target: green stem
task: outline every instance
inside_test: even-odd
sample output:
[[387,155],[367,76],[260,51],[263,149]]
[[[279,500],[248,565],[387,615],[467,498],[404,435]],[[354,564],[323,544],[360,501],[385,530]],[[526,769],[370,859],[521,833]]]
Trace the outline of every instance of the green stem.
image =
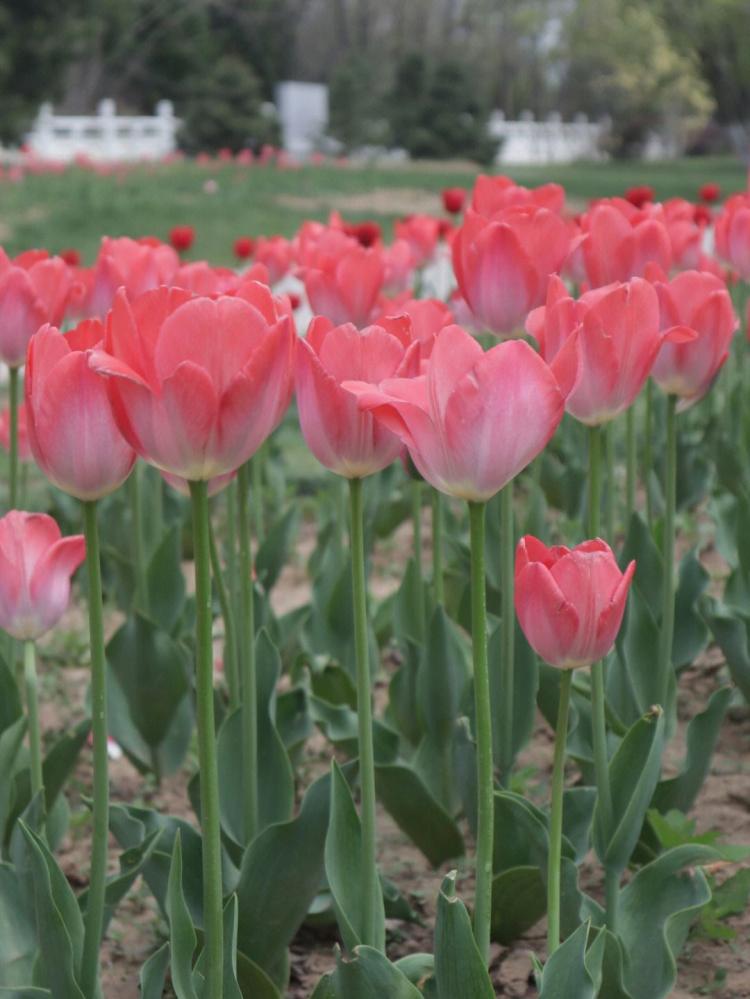
[[226,512],[227,529],[226,531],[225,558],[229,592],[232,597],[235,609],[239,606],[238,593],[238,586],[239,576],[238,572],[236,534],[238,525],[237,502],[237,481],[236,476],[229,484],[226,490],[227,507]]
[[659,670],[661,698],[661,705],[666,708],[669,691],[670,674],[672,670],[672,652],[675,608],[674,584],[675,520],[676,496],[677,457],[676,412],[677,396],[670,394],[667,398],[666,438],[666,473],[664,493],[665,501],[665,512],[663,536],[663,558],[664,572],[662,617],[659,648]]
[[500,497],[501,511],[500,535],[502,640],[501,679],[503,720],[502,741],[503,746],[502,765],[502,776],[505,781],[512,767],[513,755],[514,689],[514,648],[515,626],[514,595],[514,548],[513,544],[514,524],[513,501],[513,480],[502,489]]
[[20,481],[19,490],[19,505],[21,509],[26,509],[28,489],[28,472],[29,468],[28,463],[24,462],[20,463],[19,474]]
[[376,863],[376,807],[371,685],[368,644],[362,479],[350,479],[350,540],[352,560],[352,578],[353,588],[359,758],[361,797],[362,854],[361,887],[364,911],[362,944],[378,947],[380,943],[376,938],[375,917],[380,889]]
[[249,468],[247,463],[238,470],[238,492],[237,496],[239,547],[240,599],[241,603],[239,636],[242,704],[243,790],[243,812],[245,840],[249,844],[256,834],[258,822],[258,780],[257,771],[258,749],[257,722],[257,690],[255,648],[254,601],[249,516]]
[[489,672],[488,668],[485,575],[485,503],[470,503],[472,637],[474,681],[478,806],[475,869],[475,883],[474,935],[483,961],[487,964],[489,959],[492,889],[492,863],[494,828],[494,789]]
[[83,502],[83,512],[88,582],[88,601],[91,671],[91,697],[93,756],[93,825],[89,890],[85,915],[85,927],[80,981],[81,989],[86,999],[94,999],[98,990],[99,968],[99,951],[102,936],[107,865],[109,797],[106,674],[100,554],[96,501]]
[[229,703],[232,710],[238,707],[240,703],[239,676],[238,672],[236,650],[236,635],[234,619],[234,615],[224,582],[213,525],[209,520],[209,536],[212,576],[219,600],[224,624],[225,637],[224,648],[224,668],[229,694]]
[[33,640],[25,640],[23,650],[24,669],[31,769],[31,784],[32,796],[36,796],[43,788],[41,737],[38,708],[38,687],[35,657],[35,648]]
[[203,904],[206,960],[205,971],[205,995],[218,998],[223,996],[223,931],[221,847],[219,813],[219,791],[214,711],[211,585],[209,516],[206,481],[192,481],[190,485],[192,504],[196,594],[196,692],[201,811],[203,873]]
[[146,609],[147,597],[146,555],[145,550],[142,493],[142,486],[141,482],[143,466],[141,462],[137,462],[128,480],[133,528],[133,536],[135,571],[134,609],[142,611]]
[[18,470],[19,466],[18,453],[18,418],[19,396],[19,369],[12,366],[9,370],[9,463],[9,509],[16,509],[18,501]]
[[609,422],[604,432],[605,436],[606,486],[605,519],[607,540],[610,544],[614,544],[616,512],[616,498],[617,492],[615,480],[615,422]]
[[626,531],[629,525],[636,503],[637,450],[635,419],[635,406],[631,405],[626,412]]
[[412,479],[410,483],[412,510],[413,540],[413,553],[419,598],[417,609],[418,619],[416,623],[419,635],[424,635],[425,623],[423,568],[422,557],[423,553],[422,538],[422,523],[421,519],[422,507],[422,481],[417,479]]
[[590,539],[595,539],[600,534],[601,479],[601,426],[591,426],[589,430],[589,465],[587,515],[587,531]]
[[250,461],[251,475],[251,498],[253,513],[253,524],[258,545],[265,534],[264,525],[263,487],[265,456],[264,446],[262,445]]
[[570,696],[572,679],[572,670],[563,670],[560,680],[558,711],[555,740],[550,823],[550,839],[548,873],[548,955],[552,954],[560,944],[560,875],[562,835],[564,774]]
[[432,550],[433,572],[433,585],[434,597],[436,604],[442,605],[444,601],[443,545],[444,518],[443,513],[443,495],[437,490],[432,487],[431,492],[432,516]]
[[649,378],[646,383],[645,400],[644,433],[643,460],[643,467],[642,476],[646,494],[646,510],[649,529],[653,530],[653,504],[650,485],[651,473],[653,462],[652,428],[653,420],[653,381]]

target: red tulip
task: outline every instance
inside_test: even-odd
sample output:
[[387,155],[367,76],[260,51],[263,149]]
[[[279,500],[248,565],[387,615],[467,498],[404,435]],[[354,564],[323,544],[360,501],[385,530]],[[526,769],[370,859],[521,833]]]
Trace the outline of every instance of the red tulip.
[[684,271],[668,283],[657,283],[656,288],[659,296],[662,328],[682,326],[695,332],[695,340],[682,343],[667,342],[662,345],[651,372],[654,379],[665,392],[681,397],[677,408],[682,411],[704,396],[727,358],[732,335],[739,325],[730,296],[723,282],[712,274],[694,271]]
[[329,320],[319,316],[311,324],[306,337],[298,342],[296,368],[296,395],[302,433],[310,449],[321,464],[345,478],[360,478],[377,472],[389,465],[401,452],[401,443],[399,438],[358,407],[356,398],[341,385],[348,380],[357,381],[370,377],[379,381],[417,373],[418,347],[377,326],[372,326],[359,331],[352,323],[334,327]]
[[63,538],[56,522],[48,515],[13,510],[0,519],[0,626],[19,641],[36,640],[55,625],[68,606],[70,594],[70,578],[85,557],[85,542],[82,534]]
[[637,208],[641,208],[646,204],[655,200],[655,193],[653,187],[646,185],[640,185],[629,188],[625,191],[624,198],[632,205]]
[[564,414],[564,396],[555,374],[528,344],[520,340],[501,343],[485,353],[475,339],[459,326],[449,326],[440,331],[423,375],[412,378],[390,378],[379,383],[347,382],[344,386],[358,396],[360,408],[373,413],[383,426],[400,436],[420,474],[441,492],[470,501],[487,501],[526,466],[547,444]]
[[588,425],[596,425],[609,421],[633,403],[649,374],[664,339],[683,341],[695,336],[681,327],[665,331],[661,329],[658,298],[654,286],[638,277],[625,284],[614,284],[585,293],[577,301],[571,298],[560,278],[552,277],[549,283],[546,305],[529,314],[526,329],[539,343],[541,355],[549,362],[553,362],[564,347],[570,349],[573,338],[579,360],[577,377],[566,401],[566,408],[575,418]]
[[233,251],[236,258],[242,260],[251,257],[255,248],[254,240],[251,237],[243,236],[236,239],[233,244]]
[[721,188],[719,184],[714,182],[708,182],[701,186],[698,193],[700,201],[707,203],[713,203],[719,200],[721,196]]
[[178,225],[171,228],[169,234],[169,241],[173,248],[179,253],[189,250],[193,244],[195,237],[195,231],[193,226],[187,225]]
[[72,248],[67,248],[60,251],[59,255],[70,267],[79,267],[81,258],[79,250]]
[[595,205],[582,219],[586,235],[581,247],[588,281],[592,287],[600,287],[619,281],[626,281],[633,277],[642,277],[648,264],[657,263],[666,273],[671,269],[672,255],[670,238],[664,223],[655,218],[637,212],[627,203],[613,199]]
[[559,272],[568,254],[570,245],[568,228],[560,217],[547,209],[527,206],[504,211],[488,219],[469,210],[452,243],[453,263],[459,288],[477,319],[495,334],[510,334],[521,328],[529,311],[543,302],[548,274]]
[[466,199],[466,193],[465,189],[458,187],[445,188],[442,192],[442,199],[444,210],[450,214],[458,214],[462,212]]
[[63,320],[72,285],[71,268],[59,257],[49,257],[46,251],[30,251],[11,261],[0,248],[0,360],[12,368],[24,364],[28,342],[40,326],[46,323],[60,324]]
[[109,378],[110,399],[119,428],[136,452],[157,468],[189,480],[208,480],[236,469],[250,457],[281,420],[290,400],[294,332],[288,314],[276,315],[261,295],[271,295],[267,287],[258,293],[258,305],[240,297],[194,298],[182,290],[161,288],[131,302],[123,291],[119,292],[107,321],[103,350],[93,352],[90,362],[93,368]]
[[[33,458],[28,437],[28,430],[25,404],[21,403],[18,408],[17,414],[18,422],[17,426],[18,432],[18,456],[20,461],[31,462]],[[10,449],[10,408],[5,408],[0,414],[0,445],[7,453]]]
[[589,666],[604,657],[611,649],[621,625],[629,589],[635,569],[635,562],[630,562],[624,574],[620,570],[610,547],[601,539],[586,541],[572,549],[561,546],[549,548],[533,536],[527,535],[518,543],[515,566],[515,607],[520,625],[531,646],[544,661],[555,667],[566,669]]
[[750,194],[737,194],[729,198],[716,218],[715,225],[715,241],[718,254],[734,268],[743,280],[750,281]]
[[100,346],[104,333],[104,326],[99,320],[87,320],[65,335],[48,324],[39,330],[29,343],[25,384],[25,394],[30,446],[38,465],[50,481],[64,491],[84,501],[99,499],[116,490],[128,476],[135,461],[135,454],[118,429],[113,416],[105,383],[88,367],[91,351]]

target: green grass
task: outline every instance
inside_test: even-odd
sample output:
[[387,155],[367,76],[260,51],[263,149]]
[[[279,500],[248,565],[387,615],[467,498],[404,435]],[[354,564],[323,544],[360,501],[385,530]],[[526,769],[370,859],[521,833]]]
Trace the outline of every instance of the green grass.
[[[446,186],[470,186],[477,170],[462,164],[412,164],[390,167],[308,167],[292,170],[256,167],[244,169],[228,165],[205,167],[187,163],[157,168],[137,167],[117,178],[74,168],[61,175],[28,176],[22,184],[0,184],[0,242],[11,255],[33,246],[44,246],[54,251],[75,246],[90,263],[102,234],[139,236],[149,234],[165,238],[172,224],[189,223],[196,227],[197,239],[191,256],[219,263],[231,263],[233,240],[239,235],[292,234],[304,218],[325,219],[332,208],[340,207],[349,218],[375,217],[388,228],[395,218],[426,203],[424,195],[437,194]],[[699,158],[657,163],[619,163],[515,168],[509,171],[519,182],[532,185],[554,180],[565,185],[572,203],[579,206],[592,197],[620,194],[629,186],[646,183],[653,185],[660,200],[677,195],[695,199],[699,185],[710,180],[720,183],[725,194],[746,188],[746,173],[741,161],[728,158]],[[219,189],[213,195],[203,190],[206,180],[215,179]],[[387,191],[394,191],[393,204],[388,203]]]

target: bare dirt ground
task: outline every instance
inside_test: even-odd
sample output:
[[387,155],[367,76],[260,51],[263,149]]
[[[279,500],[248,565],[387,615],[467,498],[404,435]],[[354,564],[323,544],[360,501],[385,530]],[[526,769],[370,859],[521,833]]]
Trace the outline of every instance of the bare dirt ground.
[[[727,716],[709,775],[693,812],[699,830],[720,829],[724,842],[750,844],[750,712],[738,707]],[[454,864],[435,871],[385,813],[379,812],[381,870],[400,887],[422,919],[417,924],[390,921],[388,928],[388,954],[394,959],[413,952],[431,950],[436,896],[443,876]],[[720,999],[750,997],[750,912],[727,920],[736,933],[734,940],[718,942],[693,934],[681,958],[673,999],[707,995]],[[138,999],[138,969],[165,936],[165,927],[145,886],[139,881],[112,921],[102,955],[105,999]],[[193,818],[185,793],[189,770],[163,782],[158,791],[123,759],[111,764],[112,802],[142,802],[166,812]],[[498,997],[530,997],[536,994],[531,976],[530,952],[544,955],[545,925],[543,921],[510,948],[493,946],[492,971]],[[45,706],[41,722],[48,733],[61,730],[83,715],[88,672],[83,668],[44,667]],[[303,929],[292,944],[292,970],[288,999],[308,999],[319,977],[332,966],[335,933]],[[722,655],[712,646],[697,664],[682,676],[680,687],[681,728],[667,764],[678,761],[685,722],[701,708],[720,681]],[[545,802],[551,773],[552,743],[550,732],[540,718],[533,740],[519,764],[531,768],[530,791]],[[63,868],[76,890],[86,885],[89,859],[88,824],[74,823],[59,857]],[[302,560],[312,545],[311,532],[304,530],[294,563],[285,569],[274,599],[279,609],[292,607],[306,599],[307,589]],[[409,550],[409,527],[405,525],[375,560],[374,590],[380,597],[393,588],[398,576],[398,551]],[[91,762],[88,748],[82,755],[71,789],[74,798],[90,789]],[[326,765],[330,753],[322,737],[311,740],[306,768],[312,773]],[[599,875],[592,858],[583,867],[584,888],[597,896]],[[459,862],[459,892],[470,901],[472,888],[467,861]],[[376,703],[383,700],[387,677],[383,672],[377,682]],[[113,863],[118,851],[112,842]],[[573,768],[568,778],[576,780]]]

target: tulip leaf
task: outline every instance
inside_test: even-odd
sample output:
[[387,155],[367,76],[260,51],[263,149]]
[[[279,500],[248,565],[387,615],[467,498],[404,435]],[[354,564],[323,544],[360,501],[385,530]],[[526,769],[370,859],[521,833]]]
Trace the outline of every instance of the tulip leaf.
[[569,936],[547,960],[542,973],[539,994],[539,999],[594,999],[596,993],[593,978],[586,965],[586,949],[590,926],[587,922],[581,924],[575,932]]
[[653,613],[653,607],[639,590],[631,589],[625,621],[618,637],[615,656],[610,657],[607,670],[606,689],[607,700],[618,716],[627,724],[632,724],[654,704],[660,703],[662,697],[659,675],[656,665],[656,657],[659,644],[659,627]]
[[19,825],[26,843],[33,882],[38,939],[45,981],[54,999],[85,999],[77,981],[82,956],[84,928],[80,911],[71,887],[42,839],[21,821]]
[[[348,951],[352,954],[363,938],[363,929],[368,921],[360,874],[362,870],[362,832],[360,822],[349,787],[337,763],[333,760],[331,778],[331,807],[329,824],[325,845],[325,870],[342,939]],[[369,914],[369,922],[372,927],[376,944],[382,949],[385,943],[385,921],[382,892],[377,892],[373,901],[374,911]]]
[[413,557],[407,563],[401,584],[395,595],[392,607],[393,613],[393,633],[402,645],[410,642],[421,647],[425,640],[425,619],[428,597],[425,583],[421,580]]
[[493,999],[495,994],[483,959],[479,951],[465,905],[455,894],[456,872],[451,872],[443,881],[439,896],[435,932],[435,975],[438,999],[452,999],[460,995],[470,996],[474,999]]
[[305,795],[298,815],[289,821],[269,826],[253,840],[244,855],[236,889],[238,898],[238,949],[264,970],[280,988],[285,986],[287,947],[302,923],[324,877],[324,847],[329,816],[330,790],[330,775],[326,774],[311,785]]
[[597,855],[607,869],[622,873],[627,865],[640,834],[646,814],[659,778],[664,739],[664,716],[659,708],[635,722],[623,739],[609,764],[609,768],[613,814],[611,828],[606,828],[599,799],[594,810],[593,839]]
[[663,573],[663,559],[646,522],[640,513],[634,512],[631,516],[626,537],[618,561],[623,572],[629,563],[635,559],[636,569],[631,589],[636,591],[641,595],[648,606],[654,608],[662,608]]
[[423,654],[422,647],[407,641],[404,645],[402,664],[392,677],[389,686],[388,712],[400,733],[414,746],[418,745],[424,733],[417,691],[418,680]]
[[291,505],[288,510],[275,520],[266,533],[257,553],[254,564],[258,581],[267,594],[273,588],[287,559],[288,553],[298,529],[299,523],[299,508],[295,505]]
[[139,769],[148,769],[162,775],[175,772],[183,762],[193,730],[193,720],[189,680],[190,670],[187,652],[169,634],[143,615],[136,613],[121,626],[107,645],[108,681],[108,702],[111,733]]
[[671,849],[638,871],[621,892],[617,932],[625,952],[624,980],[628,991],[638,999],[663,999],[670,994],[676,975],[676,960],[692,922],[711,896],[710,888],[700,868],[687,873],[682,869],[718,860],[719,854],[708,846],[686,845]]
[[[243,999],[243,993],[237,980],[237,902],[236,895],[231,895],[223,909],[223,936],[224,952],[223,975],[223,992],[222,999]],[[204,999],[211,999],[206,991],[205,968],[207,953],[204,946],[193,969],[192,980],[194,989]],[[262,980],[256,983],[259,987],[248,992],[254,999],[280,999],[276,989],[264,973],[256,968]],[[263,979],[269,988],[263,989]]]
[[148,958],[141,969],[139,980],[140,990],[140,999],[162,999],[170,957],[169,943],[165,943]]
[[167,530],[149,561],[146,572],[147,607],[148,617],[169,635],[173,633],[185,605],[186,587],[182,564],[182,523],[175,523]]
[[[539,679],[538,659],[528,642],[514,619],[514,661],[512,759],[503,759],[504,741],[501,720],[504,716],[503,703],[502,670],[493,668],[490,672],[493,718],[493,756],[501,773],[509,772],[515,757],[531,736],[536,716],[536,702]],[[490,635],[488,654],[491,663],[499,663],[502,657],[502,622]]]
[[520,866],[506,869],[494,876],[492,884],[492,909],[491,938],[499,943],[506,945],[519,938],[536,924],[545,915],[547,904],[547,892],[546,883],[542,870],[537,866]]
[[25,881],[10,864],[0,863],[0,986],[18,986],[33,979],[33,967],[38,944],[33,900],[29,895]]
[[380,950],[367,946],[357,946],[353,959],[348,961],[337,955],[337,966],[331,978],[332,994],[337,999],[392,999],[422,999],[422,994],[395,965],[390,962]]
[[730,608],[711,597],[705,596],[700,603],[701,612],[726,659],[728,669],[734,682],[740,690],[748,703],[750,703],[750,616],[738,610]]
[[[12,672],[4,658],[0,655],[0,736],[23,715],[18,685]],[[0,772],[7,773],[3,768]]]
[[708,643],[709,633],[706,624],[697,611],[697,603],[710,582],[710,576],[697,557],[694,548],[685,554],[680,565],[677,590],[675,600],[675,614],[672,653],[672,660],[677,670],[681,670],[693,662]]
[[[7,840],[12,823],[9,819],[11,811],[16,817],[23,808],[14,808],[17,789],[16,782],[12,779],[19,757],[26,729],[26,719],[22,716],[5,728],[0,735],[0,774],[4,775],[0,783],[0,831],[5,831],[3,839]],[[30,783],[26,776],[26,783],[30,792]]]
[[419,666],[417,682],[417,700],[425,728],[435,745],[450,743],[469,675],[465,647],[455,627],[448,617],[443,607],[439,604],[434,610],[428,626],[426,642]]
[[[107,878],[105,890],[105,902],[103,928],[105,932],[117,906],[125,896],[153,853],[160,835],[159,831],[155,830],[137,846],[124,851],[119,858],[120,872]],[[88,887],[78,897],[78,903],[81,911],[85,916],[88,900]]]
[[171,980],[178,999],[200,999],[193,983],[192,962],[197,943],[197,937],[185,899],[182,882],[182,872],[183,868],[180,832],[178,830],[175,837],[166,896],[166,913],[169,926]]
[[0,987],[0,999],[51,999],[52,994],[49,990],[32,986],[25,987],[21,986],[17,987]]
[[[356,712],[344,704],[335,705],[311,695],[309,701],[311,717],[329,741],[351,758],[357,755],[358,735],[358,721]],[[397,733],[381,722],[374,720],[373,729],[374,753],[377,762],[387,763],[396,759],[399,742]]]
[[462,855],[465,850],[462,834],[454,819],[433,796],[415,770],[407,765],[398,763],[388,764],[376,764],[375,771],[377,796],[398,826],[420,850],[435,868],[445,861]]

